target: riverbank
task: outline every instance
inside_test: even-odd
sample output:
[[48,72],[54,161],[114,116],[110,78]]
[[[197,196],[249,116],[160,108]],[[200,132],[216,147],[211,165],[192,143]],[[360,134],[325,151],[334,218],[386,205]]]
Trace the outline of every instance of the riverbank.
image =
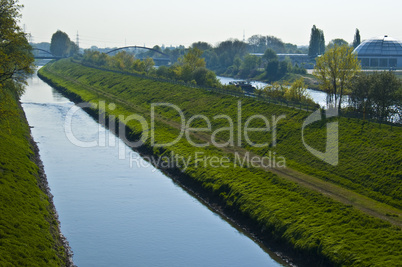
[[[222,167],[212,168],[200,168],[191,156],[195,154],[194,147],[183,141],[179,141],[176,145],[156,148],[147,141],[140,149],[148,155],[159,158],[174,153],[190,161],[187,169],[168,168],[169,172],[183,178],[196,193],[205,189],[207,201],[217,198],[222,203],[221,207],[238,215],[237,220],[244,216],[247,225],[254,226],[262,236],[274,243],[280,244],[304,258],[306,265],[354,265],[359,266],[370,265],[394,265],[400,260],[400,256],[396,256],[401,244],[395,241],[395,236],[400,236],[400,231],[390,224],[370,217],[348,206],[332,200],[320,194],[283,179],[275,174],[256,168],[226,168]],[[194,106],[195,99],[209,108],[216,106],[222,112],[227,112],[237,105],[237,99],[208,93],[194,89],[101,71],[62,61],[45,67],[40,73],[51,79],[52,84],[72,95],[76,95],[76,101],[96,102],[105,101],[106,108],[113,103],[117,104],[114,109],[107,109],[105,115],[117,117],[122,114],[138,114],[148,120],[149,100],[169,102],[175,100],[180,101],[184,110],[182,96],[191,98],[185,108],[187,114],[192,114],[199,105]],[[178,119],[175,112],[159,110],[156,122],[157,132],[156,141],[162,143],[174,139],[179,132],[176,126]],[[264,110],[283,112],[290,117],[301,119],[309,113],[299,112],[272,105],[256,102],[249,99],[242,103],[249,111],[259,106]],[[231,157],[229,153],[215,147],[197,148],[197,152],[210,156]],[[140,122],[129,121],[126,125],[130,128],[130,140],[138,140],[143,131]],[[203,141],[202,137],[193,136],[194,140]],[[100,112],[95,107],[91,112]],[[306,157],[305,153],[299,156]]]
[[31,136],[29,127],[20,104],[8,91],[3,91],[1,100],[0,125],[0,152],[0,222],[0,263],[6,265],[25,266],[73,266],[72,259],[72,253],[67,241],[60,232],[58,216],[52,201],[52,196],[49,189],[37,146]]

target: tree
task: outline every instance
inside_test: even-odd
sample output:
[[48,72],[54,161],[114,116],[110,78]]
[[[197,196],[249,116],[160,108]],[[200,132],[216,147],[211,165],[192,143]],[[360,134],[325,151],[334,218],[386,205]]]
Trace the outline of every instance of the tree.
[[108,63],[109,67],[114,68],[116,68],[122,70],[127,70],[132,67],[132,66],[134,62],[134,57],[133,55],[128,53],[125,51],[120,51],[115,55],[111,57],[108,58]]
[[360,33],[358,29],[356,29],[356,30],[353,43],[353,47],[355,48],[359,45],[360,45],[361,42]]
[[361,72],[354,78],[351,84],[351,93],[349,96],[349,103],[351,107],[357,111],[362,112],[366,115],[372,115],[372,110],[373,106],[372,101],[372,95],[373,95],[372,91],[373,89],[371,77],[370,75],[363,72]]
[[202,55],[202,51],[199,49],[195,47],[194,48],[190,48],[186,54],[181,58],[180,57],[179,61],[183,66],[184,68],[188,68],[191,72],[195,70],[196,68],[200,67],[204,67],[206,66],[205,59],[201,57]]
[[329,94],[328,103],[332,102],[340,111],[343,96],[345,89],[349,87],[353,78],[361,69],[360,63],[356,55],[352,53],[353,49],[346,46],[335,46],[334,48],[330,49],[323,55],[316,59],[316,65],[312,74],[321,82],[320,87]]
[[220,67],[225,68],[225,69],[228,67],[233,65],[233,62],[236,57],[243,58],[243,57],[246,53],[246,49],[247,45],[243,42],[238,40],[226,40],[228,41],[221,42],[215,49],[216,54],[218,55],[219,63]]
[[200,41],[199,42],[193,43],[190,47],[197,48],[202,51],[209,50],[213,49],[212,48],[212,47],[209,43]]
[[372,97],[373,107],[377,118],[381,121],[388,119],[393,115],[398,113],[396,106],[401,106],[401,101],[399,93],[402,87],[401,81],[397,78],[393,72],[387,71],[381,72],[375,72],[371,74],[372,78],[372,83],[374,87],[372,91]]
[[25,34],[17,24],[20,14],[21,5],[19,5],[17,0],[0,0],[0,91],[3,93],[6,88],[12,91],[15,96],[19,97],[23,92],[23,86],[28,75],[34,72],[34,58],[32,53],[32,49],[27,40]]
[[288,100],[303,103],[314,103],[312,99],[307,90],[307,85],[305,85],[304,80],[303,78],[300,78],[293,82],[291,86],[286,90],[285,97]]
[[276,53],[272,48],[267,48],[262,58],[267,62],[269,62],[271,60],[278,59],[278,57]]
[[74,54],[78,52],[78,46],[77,46],[72,42],[67,34],[59,30],[57,32],[53,34],[51,40],[50,51],[54,56],[63,57],[73,56]]
[[182,80],[188,82],[195,82],[196,84],[208,86],[216,86],[217,82],[216,76],[214,72],[208,70],[204,67],[206,66],[205,59],[201,57],[202,52],[199,48],[193,47],[194,48],[189,48],[188,52],[182,57],[178,59],[178,63],[175,64],[169,68],[173,74],[174,79]]
[[393,72],[387,71],[375,72],[371,74],[360,73],[357,77],[354,78],[351,88],[351,93],[349,97],[349,102],[354,109],[365,114],[382,121],[390,118],[401,112],[402,100],[402,83]]
[[261,43],[260,41],[262,37],[261,35],[254,35],[248,38],[248,45],[250,49],[250,52],[256,53],[259,52],[259,47]]
[[276,53],[284,53],[285,51],[285,45],[282,40],[276,37],[272,36],[266,36],[266,47],[269,48],[273,49]]
[[335,47],[336,46],[347,46],[349,45],[348,42],[343,39],[337,38],[338,39],[334,39],[330,41],[327,47],[327,49],[330,49]]
[[148,73],[152,70],[155,65],[155,63],[153,59],[149,57],[143,60],[144,64],[144,69],[146,73]]
[[245,56],[243,61],[241,65],[242,72],[243,76],[245,76],[249,75],[251,71],[257,68],[258,68],[260,62],[260,58],[256,57],[258,56],[248,54],[248,55]]
[[311,57],[315,57],[324,53],[325,51],[325,40],[323,31],[315,27],[317,26],[313,25],[311,32],[309,47],[308,55]]
[[277,59],[272,59],[274,60],[270,60],[267,64],[266,71],[266,75],[269,81],[275,81],[277,79],[277,75],[279,67],[279,60]]

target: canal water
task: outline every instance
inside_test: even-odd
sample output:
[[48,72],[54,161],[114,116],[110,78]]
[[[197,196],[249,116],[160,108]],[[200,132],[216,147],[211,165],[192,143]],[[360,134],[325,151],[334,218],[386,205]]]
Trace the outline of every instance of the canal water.
[[[191,196],[162,173],[143,161],[139,160],[139,155],[135,153],[83,111],[79,109],[75,111],[71,121],[71,127],[65,125],[66,118],[74,104],[34,75],[29,81],[26,92],[21,100],[34,138],[38,145],[61,224],[62,233],[66,236],[74,253],[74,263],[78,266],[261,266],[280,266],[284,264],[274,255],[260,246]],[[96,146],[78,146],[77,140],[82,143],[99,142]]]

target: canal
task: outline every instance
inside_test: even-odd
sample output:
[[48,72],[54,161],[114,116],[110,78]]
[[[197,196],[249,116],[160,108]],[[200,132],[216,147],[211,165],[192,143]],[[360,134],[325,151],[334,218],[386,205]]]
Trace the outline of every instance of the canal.
[[[71,129],[65,125],[67,114],[75,105],[34,75],[28,82],[27,90],[21,101],[32,131],[33,138],[37,142],[61,224],[61,230],[69,242],[74,254],[74,263],[78,266],[282,266],[286,264],[265,248],[252,240],[221,217],[209,209],[158,170],[141,160],[139,156],[82,110],[77,110],[72,120]],[[90,142],[96,140],[107,140],[104,145],[85,147],[75,145],[66,132],[83,142]],[[122,150],[126,153],[125,157],[121,157]],[[136,160],[134,164],[130,158]]]

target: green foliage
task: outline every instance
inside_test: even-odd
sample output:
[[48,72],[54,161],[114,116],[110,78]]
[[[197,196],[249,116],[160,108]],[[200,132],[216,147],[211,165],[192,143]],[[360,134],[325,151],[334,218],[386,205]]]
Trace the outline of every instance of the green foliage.
[[273,49],[269,48],[264,52],[263,59],[264,61],[268,62],[272,60],[278,59],[278,57],[276,53]]
[[330,41],[326,49],[327,49],[327,50],[335,47],[336,46],[349,46],[348,42],[343,39],[337,38],[338,39],[334,39]]
[[304,82],[304,78],[300,78],[293,83],[292,84],[288,89],[285,95],[285,98],[291,101],[303,103],[305,102],[310,103],[314,103],[311,97],[308,93],[307,91],[307,87]]
[[214,69],[222,69],[226,70],[228,67],[232,66],[235,58],[243,58],[246,54],[246,49],[247,45],[243,42],[238,40],[229,40],[219,43],[218,45],[214,50],[214,51],[217,55],[218,59],[218,65],[213,68]]
[[193,43],[191,46],[192,48],[196,48],[202,51],[211,50],[212,48],[212,46],[208,43],[199,41],[200,42]]
[[356,29],[356,30],[353,43],[353,48],[356,48],[359,44],[360,46],[361,40],[360,33],[358,29]]
[[269,61],[268,62],[265,70],[266,72],[266,76],[269,82],[280,80],[283,76],[284,78],[285,74],[289,72],[292,68],[291,63],[289,66],[289,62],[285,61],[280,61],[277,59],[273,59]]
[[350,85],[353,79],[360,70],[361,69],[360,62],[355,54],[353,54],[353,48],[349,48],[348,46],[336,46],[330,49],[323,55],[316,59],[316,65],[313,74],[321,83],[319,87],[330,95],[329,102],[339,109],[341,109],[342,100],[346,90],[350,89]]
[[[400,229],[309,190],[287,181],[271,173],[255,168],[222,168],[204,168],[191,159],[195,151],[209,157],[216,156],[229,156],[225,151],[214,146],[196,149],[183,139],[175,145],[161,148],[151,147],[149,141],[144,145],[157,156],[168,155],[173,152],[190,160],[190,168],[181,170],[203,188],[226,203],[226,206],[243,215],[259,226],[263,234],[268,238],[284,243],[309,257],[319,257],[336,266],[397,266],[402,260],[400,252],[402,248]],[[308,153],[303,146],[299,136],[301,125],[309,113],[258,101],[245,97],[242,101],[243,111],[242,115],[243,121],[253,115],[260,114],[267,117],[285,115],[286,119],[277,125],[277,146],[270,148],[279,155],[284,155],[289,166],[331,181],[366,195],[402,208],[402,198],[400,189],[402,132],[401,128],[387,129],[357,120],[339,118],[340,134],[340,164],[336,166],[329,166]],[[221,95],[183,86],[88,68],[66,60],[62,60],[44,67],[39,71],[60,88],[66,88],[85,101],[95,101],[104,100],[108,103],[120,103],[116,109],[106,111],[107,115],[140,114],[149,121],[149,104],[161,102],[174,104],[184,110],[187,118],[193,115],[201,114],[211,118],[218,114],[226,114],[230,117],[237,118],[238,98]],[[162,118],[156,120],[156,143],[165,143],[175,139],[179,131],[172,125],[181,121],[173,109],[160,109],[157,114]],[[306,133],[305,137],[310,146],[322,147],[321,137],[326,135],[325,123],[321,125],[313,125]],[[265,148],[253,148],[244,143],[242,147],[261,156],[269,151]],[[132,121],[128,125],[136,136],[141,134],[140,122]],[[251,137],[254,141],[269,140],[271,133],[257,133]],[[227,120],[213,120],[212,129],[227,127]],[[218,137],[223,141],[228,141],[228,133],[223,133]],[[261,122],[255,119],[249,127],[257,127]],[[234,129],[238,126],[235,121]]]
[[57,32],[52,35],[50,47],[50,52],[55,56],[61,57],[65,57],[72,56],[78,53],[78,48],[76,44],[71,41],[69,37],[66,33],[59,30]]
[[268,80],[269,81],[271,82],[277,80],[279,67],[279,60],[277,59],[273,59],[269,61],[268,61],[267,65],[265,71],[266,69],[266,76]]
[[17,23],[20,16],[20,10],[22,6],[17,4],[19,1],[11,0],[0,0],[0,94],[5,90],[9,90],[18,98],[23,92],[23,85],[27,76],[32,73],[33,73],[34,59],[32,52],[32,47],[29,45],[25,35],[20,28]]
[[246,78],[251,74],[253,70],[257,69],[260,65],[261,63],[261,59],[254,55],[247,54],[244,58],[241,65],[240,66],[241,72],[240,76]]
[[310,104],[314,104],[314,102],[310,96],[307,91],[307,87],[304,83],[303,78],[300,78],[295,81],[289,86],[286,84],[280,84],[276,82],[267,86],[262,89],[262,95],[269,97],[273,99],[277,99],[286,101],[290,101],[300,103]]
[[88,64],[113,70],[143,74],[151,76],[156,76],[179,81],[190,82],[196,82],[196,84],[202,86],[217,87],[221,86],[214,72],[205,68],[205,60],[201,57],[202,51],[197,48],[191,48],[184,56],[179,58],[178,62],[169,67],[163,66],[159,67],[156,71],[154,68],[154,62],[152,58],[147,58],[143,60],[135,59],[133,55],[124,51],[120,52],[113,56],[109,56],[103,53],[97,51],[85,50],[82,62]]
[[294,45],[289,43],[285,43],[280,39],[276,37],[272,36],[271,36],[254,35],[249,38],[248,39],[248,51],[251,53],[264,53],[267,49],[271,49],[277,53],[292,53],[296,54],[303,53],[297,47],[297,45]]
[[319,29],[314,25],[313,26],[311,31],[310,40],[308,54],[311,57],[316,57],[319,55],[323,54],[325,51],[325,40],[323,31]]
[[377,119],[381,121],[385,120],[390,121],[391,118],[396,115],[401,115],[402,99],[402,81],[397,78],[393,72],[387,71],[377,72],[369,74],[361,73],[352,81],[351,92],[349,99],[350,104],[356,111],[364,113],[368,117]]
[[[0,106],[3,111],[0,115],[0,228],[0,266],[64,266],[65,255],[60,240],[60,235],[55,217],[50,205],[48,197],[39,187],[39,178],[38,167],[34,162],[34,155],[32,146],[29,140],[30,136],[29,127],[24,117],[23,112],[16,98],[9,91],[5,91],[0,102]],[[3,116],[5,111],[11,116]]]

